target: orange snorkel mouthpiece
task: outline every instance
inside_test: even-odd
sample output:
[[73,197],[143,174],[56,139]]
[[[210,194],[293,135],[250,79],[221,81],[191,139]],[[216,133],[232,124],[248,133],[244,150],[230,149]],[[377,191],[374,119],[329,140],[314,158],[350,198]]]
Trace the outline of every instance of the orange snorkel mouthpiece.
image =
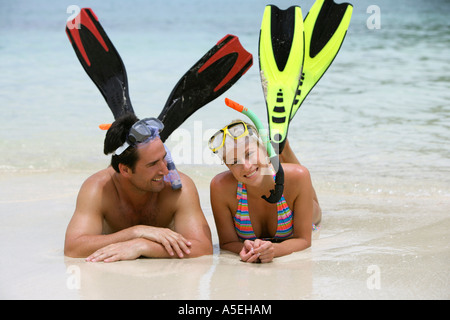
[[101,130],[109,130],[109,128],[110,128],[112,124],[110,123],[108,124],[100,124],[99,127]]

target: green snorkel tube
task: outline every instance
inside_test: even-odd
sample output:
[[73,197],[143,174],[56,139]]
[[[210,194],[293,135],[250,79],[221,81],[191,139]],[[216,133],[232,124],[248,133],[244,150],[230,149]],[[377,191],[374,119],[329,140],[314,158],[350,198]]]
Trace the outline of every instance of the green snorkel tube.
[[247,108],[225,97],[225,104],[230,107],[237,111],[242,113],[252,120],[253,123],[259,132],[262,139],[265,144],[270,160],[276,172],[275,183],[275,188],[270,191],[270,196],[261,195],[263,199],[270,203],[277,203],[281,198],[283,193],[284,187],[284,172],[280,162],[278,154],[275,151],[266,132],[267,130],[263,127],[262,123],[256,115],[256,114]]

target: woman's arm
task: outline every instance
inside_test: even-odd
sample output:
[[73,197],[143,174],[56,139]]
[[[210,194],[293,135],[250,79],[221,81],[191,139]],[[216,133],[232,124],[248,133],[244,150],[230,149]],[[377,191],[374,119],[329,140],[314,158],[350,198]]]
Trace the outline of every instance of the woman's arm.
[[312,225],[313,207],[313,192],[314,194],[309,171],[305,167],[298,165],[293,165],[288,168],[289,180],[296,182],[294,183],[290,183],[288,187],[293,189],[295,197],[292,209],[293,213],[293,237],[275,245],[275,256],[280,256],[303,250],[311,246]]
[[313,191],[310,176],[308,171],[305,167],[298,165],[286,165],[285,171],[288,175],[289,180],[296,183],[288,183],[288,189],[294,189],[289,192],[294,194],[295,198],[292,210],[294,214],[293,229],[293,237],[280,243],[272,243],[268,241],[256,240],[254,252],[260,255],[259,260],[262,262],[270,262],[273,258],[288,255],[294,252],[301,251],[311,246],[312,221],[313,203]]
[[282,152],[280,155],[280,162],[282,163],[286,163],[299,164],[300,166],[300,163],[298,159],[291,148],[289,142],[287,138],[286,141],[286,142]]
[[[210,187],[210,199],[213,213],[218,234],[220,248],[238,254],[242,251],[244,244],[239,239],[234,228],[233,215],[229,206],[230,197],[233,197],[233,192],[227,189],[233,189],[234,181],[230,178],[231,173],[225,172],[214,177],[211,182]],[[236,198],[236,194],[234,190],[234,199]]]

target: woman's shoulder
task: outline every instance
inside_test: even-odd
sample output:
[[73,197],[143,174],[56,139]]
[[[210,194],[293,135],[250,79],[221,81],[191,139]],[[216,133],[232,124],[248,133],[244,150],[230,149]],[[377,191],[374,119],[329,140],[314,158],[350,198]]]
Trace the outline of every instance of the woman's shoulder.
[[236,210],[234,209],[237,205],[236,195],[237,189],[237,181],[229,170],[216,175],[211,181],[210,186],[210,191],[211,203],[213,208],[213,212],[215,215],[220,212],[219,208],[230,208],[231,211]]
[[291,181],[298,182],[304,180],[311,180],[309,170],[305,167],[299,164],[284,163],[282,164],[285,175],[285,181]]
[[222,191],[223,191],[227,190],[231,188],[235,189],[237,185],[237,181],[234,177],[231,171],[228,170],[218,174],[211,180],[211,185],[210,183],[211,189],[214,189]]
[[284,194],[285,198],[288,202],[289,205],[292,209],[294,207],[295,199],[307,189],[312,187],[310,174],[307,168],[301,165],[297,164],[282,164],[285,173]]

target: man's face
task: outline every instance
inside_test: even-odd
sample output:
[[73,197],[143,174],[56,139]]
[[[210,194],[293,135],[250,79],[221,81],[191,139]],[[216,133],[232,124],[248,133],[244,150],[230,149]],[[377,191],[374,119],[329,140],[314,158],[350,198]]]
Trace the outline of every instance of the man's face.
[[134,172],[131,176],[130,181],[136,188],[145,192],[160,192],[165,186],[164,175],[168,174],[167,164],[165,160],[166,152],[162,142],[158,137],[156,139],[138,146],[139,159],[136,164]]

